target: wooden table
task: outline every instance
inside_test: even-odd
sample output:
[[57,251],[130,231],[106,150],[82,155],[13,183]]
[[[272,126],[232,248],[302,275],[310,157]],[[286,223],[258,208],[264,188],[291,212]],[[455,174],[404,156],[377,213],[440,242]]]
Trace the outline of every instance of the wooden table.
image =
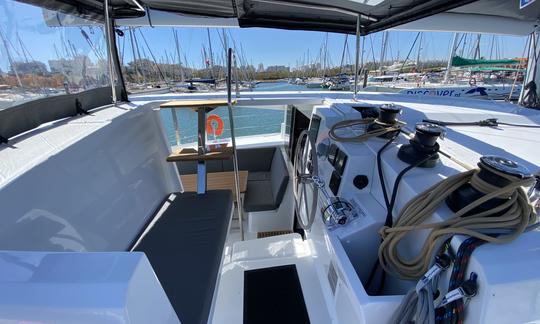
[[[180,135],[178,122],[176,114],[176,108],[189,108],[195,110],[198,114],[198,128],[197,132],[198,136],[197,149],[195,153],[171,155],[167,158],[167,161],[172,162],[187,159],[197,158],[197,169],[200,174],[199,178],[195,178],[198,184],[194,187],[198,193],[206,193],[208,180],[206,176],[206,160],[211,159],[218,159],[229,158],[231,157],[219,152],[215,154],[208,154],[206,148],[206,113],[209,112],[218,107],[228,105],[228,99],[212,99],[210,100],[189,100],[171,101],[161,104],[159,108],[169,108],[171,109],[173,121],[175,129],[176,145],[180,147]],[[236,104],[235,100],[230,104]]]
[[[233,198],[236,199],[235,186],[234,171],[227,171],[225,172],[217,172],[207,173],[207,190],[212,190],[227,189],[231,190],[233,194]],[[181,175],[182,184],[185,192],[197,192],[197,174],[187,174],[185,175]],[[243,193],[246,191],[247,187],[248,171],[239,171],[240,192]]]

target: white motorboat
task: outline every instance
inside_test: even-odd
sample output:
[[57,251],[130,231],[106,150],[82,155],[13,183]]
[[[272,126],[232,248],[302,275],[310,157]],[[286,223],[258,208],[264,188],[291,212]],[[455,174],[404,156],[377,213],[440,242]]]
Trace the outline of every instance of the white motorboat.
[[[107,68],[94,72],[111,87],[89,82],[77,92],[22,102],[0,111],[0,323],[322,323],[531,323],[540,321],[539,295],[540,237],[538,226],[540,117],[539,104],[535,89],[540,73],[536,74],[540,48],[531,48],[527,78],[518,104],[442,96],[413,96],[397,93],[358,92],[358,74],[352,92],[307,91],[235,92],[233,49],[227,52],[227,92],[127,94],[115,44],[118,26],[230,26],[296,29],[349,33],[356,31],[358,49],[362,35],[390,28],[529,34],[538,43],[537,20],[540,2],[533,2],[520,10],[518,1],[496,0],[461,1],[429,0],[340,1],[340,5],[311,0],[301,2],[260,0],[215,1],[210,5],[197,1],[134,0],[124,1],[27,1],[6,7],[10,29],[24,25],[26,32],[44,27],[42,21],[32,22],[28,17],[45,19],[50,32],[74,37],[85,26],[99,26],[92,35],[107,44]],[[239,109],[258,109],[251,126],[262,130],[258,135],[236,136]],[[283,109],[282,130],[263,132],[263,110]],[[171,120],[174,145],[167,138],[164,115]],[[193,119],[179,119],[180,112],[192,114]],[[184,139],[192,135],[196,142],[190,147]],[[360,71],[358,50],[355,71]],[[64,32],[75,27],[77,33]]]

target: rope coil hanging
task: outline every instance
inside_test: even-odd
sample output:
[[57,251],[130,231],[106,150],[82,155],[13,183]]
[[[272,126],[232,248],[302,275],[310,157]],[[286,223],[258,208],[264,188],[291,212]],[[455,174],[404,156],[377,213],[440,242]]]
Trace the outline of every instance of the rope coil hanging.
[[[384,123],[374,118],[364,118],[362,119],[354,119],[341,121],[333,125],[329,131],[329,136],[332,140],[340,142],[362,142],[368,139],[373,137],[377,137],[400,130],[404,123],[397,120],[395,123]],[[366,127],[371,124],[376,124],[382,127],[371,130],[368,130],[362,134],[358,136],[350,137],[346,137],[335,134],[337,130],[350,127],[362,125]]]
[[[444,242],[453,235],[465,235],[493,243],[506,243],[515,239],[538,220],[536,214],[523,187],[530,187],[535,181],[533,177],[522,179],[501,172],[486,165],[481,166],[485,169],[509,182],[503,187],[498,187],[487,182],[478,176],[480,169],[472,170],[451,176],[429,188],[408,202],[400,213],[394,227],[382,227],[381,234],[383,240],[379,248],[378,254],[381,266],[389,273],[403,279],[418,279],[427,271],[435,255]],[[466,183],[470,185],[484,195],[459,210],[446,220],[441,222],[425,224],[425,222],[448,196]],[[420,251],[413,258],[406,258],[398,252],[398,246],[402,239],[409,233],[417,230],[430,230],[428,235]],[[505,199],[503,203],[489,210],[476,212],[475,208],[494,198],[500,198]],[[500,233],[504,234],[495,237],[487,234]],[[473,214],[467,216],[473,210]]]
[[[393,104],[384,104],[379,107],[378,116],[377,118],[370,117],[358,119],[345,120],[338,122],[331,127],[329,131],[329,137],[333,140],[339,142],[362,142],[373,137],[381,137],[390,138],[406,124],[396,119],[397,115],[401,113],[401,108]],[[363,134],[356,136],[341,136],[335,133],[338,130],[354,126],[364,126],[365,130]]]

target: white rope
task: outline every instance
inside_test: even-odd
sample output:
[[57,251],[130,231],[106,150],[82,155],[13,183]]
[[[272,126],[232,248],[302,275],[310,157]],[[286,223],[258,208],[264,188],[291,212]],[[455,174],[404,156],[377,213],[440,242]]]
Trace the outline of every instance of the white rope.
[[[460,234],[478,238],[493,243],[505,243],[514,240],[526,230],[528,226],[536,223],[537,217],[534,208],[530,203],[527,195],[523,188],[534,184],[534,178],[520,179],[504,174],[486,166],[489,171],[512,182],[501,189],[483,181],[478,175],[478,169],[465,172],[449,177],[429,188],[408,202],[400,213],[394,227],[382,227],[381,234],[383,240],[379,248],[379,261],[384,270],[402,279],[418,279],[426,272],[435,255],[442,244],[449,236]],[[445,221],[427,224],[424,223],[438,208],[449,195],[467,182],[485,195],[455,213]],[[428,229],[430,232],[418,254],[412,258],[405,258],[398,251],[398,246],[401,240],[412,231]],[[469,211],[494,198],[506,198],[505,202],[491,210],[465,216]],[[485,233],[499,230],[505,234],[495,237]]]

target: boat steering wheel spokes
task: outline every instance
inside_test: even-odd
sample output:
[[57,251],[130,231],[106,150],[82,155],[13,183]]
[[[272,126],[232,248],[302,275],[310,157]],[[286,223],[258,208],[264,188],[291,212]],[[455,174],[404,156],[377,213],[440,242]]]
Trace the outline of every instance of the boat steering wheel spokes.
[[313,184],[315,179],[318,179],[318,169],[316,152],[314,139],[310,137],[308,131],[304,130],[299,136],[296,145],[294,156],[294,179],[293,183],[294,201],[296,216],[301,227],[305,230],[310,229],[313,223],[315,217],[317,205],[318,189],[317,185]]

